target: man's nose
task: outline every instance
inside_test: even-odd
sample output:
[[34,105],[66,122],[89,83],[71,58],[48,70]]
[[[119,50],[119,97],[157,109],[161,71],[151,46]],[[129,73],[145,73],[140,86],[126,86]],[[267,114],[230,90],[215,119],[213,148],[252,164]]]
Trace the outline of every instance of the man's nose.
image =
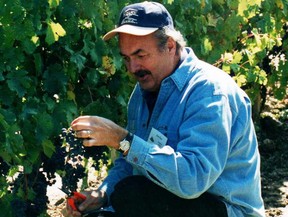
[[128,70],[132,73],[134,73],[138,71],[141,67],[141,66],[138,61],[134,60],[130,60],[129,64],[128,65]]

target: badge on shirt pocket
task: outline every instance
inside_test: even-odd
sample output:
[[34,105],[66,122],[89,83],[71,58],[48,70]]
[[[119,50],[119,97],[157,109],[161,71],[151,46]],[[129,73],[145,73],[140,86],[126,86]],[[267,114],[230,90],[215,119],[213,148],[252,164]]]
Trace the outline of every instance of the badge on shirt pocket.
[[154,128],[153,127],[148,138],[148,142],[151,143],[156,144],[160,147],[162,147],[166,145],[167,141],[168,140],[166,136],[165,136],[160,132]]

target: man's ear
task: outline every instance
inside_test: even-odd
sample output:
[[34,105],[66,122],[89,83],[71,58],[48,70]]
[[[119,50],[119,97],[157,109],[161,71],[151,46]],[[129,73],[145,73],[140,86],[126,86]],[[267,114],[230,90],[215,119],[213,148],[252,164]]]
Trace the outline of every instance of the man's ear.
[[176,53],[176,41],[171,37],[169,37],[167,41],[167,47],[168,51],[174,54]]

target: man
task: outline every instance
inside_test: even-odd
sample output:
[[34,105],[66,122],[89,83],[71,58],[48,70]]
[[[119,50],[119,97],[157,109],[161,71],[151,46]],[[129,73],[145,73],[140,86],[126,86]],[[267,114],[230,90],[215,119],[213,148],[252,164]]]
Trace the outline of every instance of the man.
[[[144,2],[126,6],[121,13],[118,27],[104,35],[104,41],[118,35],[120,51],[128,70],[138,81],[129,101],[128,112],[128,127],[124,129],[111,121],[97,116],[82,116],[74,120],[71,125],[76,132],[77,137],[84,139],[83,146],[98,146],[105,145],[123,152],[97,191],[86,192],[87,199],[78,206],[81,212],[105,206],[112,206],[115,212],[112,216],[126,217],[187,216],[224,217],[265,216],[260,183],[260,161],[255,133],[251,117],[251,104],[247,96],[226,73],[198,59],[190,48],[186,47],[182,35],[174,29],[173,21],[168,11],[161,4],[153,2]],[[73,216],[81,216],[80,212],[72,210],[68,205],[68,212]]]

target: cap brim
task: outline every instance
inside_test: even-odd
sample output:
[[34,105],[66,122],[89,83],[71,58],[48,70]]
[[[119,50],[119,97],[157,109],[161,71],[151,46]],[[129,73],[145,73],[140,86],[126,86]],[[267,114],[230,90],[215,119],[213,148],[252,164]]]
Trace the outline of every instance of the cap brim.
[[159,29],[157,28],[142,27],[130,25],[123,25],[119,27],[112,30],[103,36],[103,40],[108,40],[113,37],[118,33],[124,33],[139,36],[144,36],[152,33]]

